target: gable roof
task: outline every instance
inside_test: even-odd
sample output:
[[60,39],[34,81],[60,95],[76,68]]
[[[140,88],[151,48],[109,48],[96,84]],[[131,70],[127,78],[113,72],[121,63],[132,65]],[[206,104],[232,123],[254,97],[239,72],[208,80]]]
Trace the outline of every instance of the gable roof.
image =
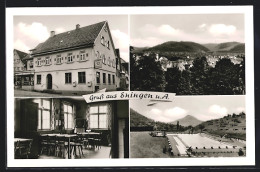
[[87,26],[69,31],[58,34],[48,38],[45,42],[39,44],[33,49],[32,50],[32,55],[41,54],[41,53],[45,53],[67,49],[79,46],[89,46],[93,45],[95,40],[100,32],[106,21],[105,21],[98,23]]
[[14,49],[17,53],[21,60],[23,60],[23,58],[25,58],[28,54],[19,50],[15,49]]

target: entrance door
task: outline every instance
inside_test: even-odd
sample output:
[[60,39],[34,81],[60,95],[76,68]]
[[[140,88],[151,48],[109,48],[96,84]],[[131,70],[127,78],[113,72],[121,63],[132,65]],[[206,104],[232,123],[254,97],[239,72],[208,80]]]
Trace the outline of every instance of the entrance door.
[[47,89],[52,89],[52,76],[53,75],[49,74],[47,76]]

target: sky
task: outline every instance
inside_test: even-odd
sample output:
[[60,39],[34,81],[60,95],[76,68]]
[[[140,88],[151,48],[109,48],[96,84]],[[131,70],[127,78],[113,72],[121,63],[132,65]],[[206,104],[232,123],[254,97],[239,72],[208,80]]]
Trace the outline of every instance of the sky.
[[75,29],[77,23],[82,27],[107,20],[109,25],[115,47],[120,49],[120,55],[125,61],[129,62],[129,45],[128,22],[128,16],[126,15],[80,15],[82,16],[74,15],[67,16],[63,15],[57,16],[51,16],[44,15],[40,16],[14,16],[14,48],[28,53],[30,49],[34,48],[40,43],[45,41],[50,35],[50,31],[55,31],[55,33],[60,33],[71,30]]
[[172,122],[176,120],[180,119],[188,115],[193,116],[202,121],[206,121],[208,120],[221,118],[229,114],[236,113],[245,112],[245,96],[237,96],[231,95],[233,96],[175,96],[173,102],[160,102],[155,104],[151,106],[147,106],[150,100],[130,100],[130,107],[138,112],[143,115],[156,121],[167,122]]
[[218,43],[235,41],[239,42],[244,43],[244,14],[163,14],[161,15],[130,15],[130,45],[138,47],[147,47],[153,46],[169,41],[190,41],[204,44],[205,43]]

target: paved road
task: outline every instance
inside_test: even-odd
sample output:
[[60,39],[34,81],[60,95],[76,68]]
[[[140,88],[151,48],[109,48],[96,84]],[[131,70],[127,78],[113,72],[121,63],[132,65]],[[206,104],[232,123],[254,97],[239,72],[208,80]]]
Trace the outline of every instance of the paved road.
[[17,97],[73,97],[71,96],[75,97],[75,95],[68,95],[56,94],[44,93],[31,91],[19,90],[14,90],[14,96]]

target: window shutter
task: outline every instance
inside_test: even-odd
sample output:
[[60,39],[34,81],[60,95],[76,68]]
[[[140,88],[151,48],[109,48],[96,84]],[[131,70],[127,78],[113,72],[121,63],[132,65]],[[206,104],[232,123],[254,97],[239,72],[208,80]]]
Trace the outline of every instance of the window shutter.
[[89,57],[87,52],[85,55],[86,56],[86,60],[89,60]]

